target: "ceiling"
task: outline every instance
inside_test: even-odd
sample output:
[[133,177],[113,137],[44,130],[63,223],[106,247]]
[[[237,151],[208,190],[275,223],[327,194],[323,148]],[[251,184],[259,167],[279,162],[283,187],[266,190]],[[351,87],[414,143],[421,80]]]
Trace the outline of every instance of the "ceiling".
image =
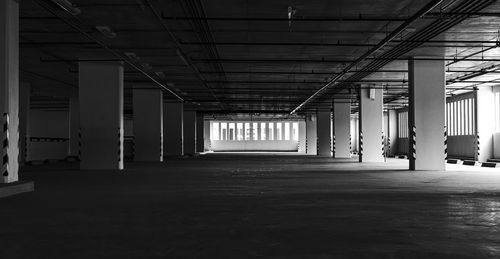
[[[288,114],[294,110],[300,114],[311,110],[330,110],[332,100],[353,103],[353,113],[357,108],[357,93],[360,87],[384,88],[385,108],[398,108],[407,105],[407,59],[411,57],[442,59],[446,62],[447,94],[459,94],[477,87],[500,84],[500,55],[498,46],[500,22],[500,0],[444,0],[420,17],[411,18],[436,1],[406,0],[341,0],[337,1],[321,0],[175,0],[169,1],[147,0],[107,0],[103,1],[71,0],[72,4],[81,12],[77,15],[72,15],[50,0],[27,0],[20,3],[21,79],[31,83],[34,90],[33,99],[38,108],[58,109],[67,107],[66,97],[77,94],[78,84],[78,61],[119,60],[125,62],[125,113],[132,114],[132,88],[136,85],[149,84],[164,90],[166,101],[183,99],[187,108],[212,113]],[[96,28],[104,25],[112,31],[107,35]]]

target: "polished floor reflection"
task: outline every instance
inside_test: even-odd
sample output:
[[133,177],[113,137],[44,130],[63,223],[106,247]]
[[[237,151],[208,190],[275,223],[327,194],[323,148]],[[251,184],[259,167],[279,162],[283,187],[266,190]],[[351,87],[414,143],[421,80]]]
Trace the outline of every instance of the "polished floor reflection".
[[0,200],[0,238],[2,242],[0,258],[453,258],[500,258],[500,170],[451,165],[448,172],[407,172],[405,160],[391,159],[385,164],[359,164],[353,161],[301,156],[289,154],[209,154],[187,159],[171,159],[165,163],[131,163],[124,172],[96,172],[78,171],[76,164],[60,164],[26,167],[22,175],[25,179],[35,179],[36,192]]

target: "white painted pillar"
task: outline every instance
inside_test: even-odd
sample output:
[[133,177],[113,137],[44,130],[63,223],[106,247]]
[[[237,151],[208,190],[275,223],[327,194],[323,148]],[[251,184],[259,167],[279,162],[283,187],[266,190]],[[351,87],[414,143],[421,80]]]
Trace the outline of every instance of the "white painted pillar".
[[307,114],[306,119],[306,153],[312,155],[317,155],[317,125],[316,114]]
[[330,157],[331,155],[331,111],[317,111],[317,129],[318,151],[317,156]]
[[148,89],[143,86],[136,86],[133,90],[133,130],[135,145],[134,161],[163,161],[163,92],[159,89]]
[[369,89],[363,86],[360,91],[359,141],[359,153],[360,151],[359,160],[361,162],[383,162],[384,160],[382,146],[383,116],[383,93],[382,89]]
[[2,158],[0,183],[8,183],[18,181],[18,174],[19,164],[18,160],[19,150],[19,5],[18,1],[12,0],[4,0],[0,2],[0,115],[2,119],[2,125],[0,141],[7,144],[2,146],[1,153]]
[[493,135],[495,128],[493,117],[495,116],[494,96],[492,87],[480,87],[479,89],[474,91],[475,95],[476,103],[475,101],[476,109],[476,136],[477,140],[475,144],[476,153],[476,157],[477,161],[483,162],[487,162],[487,160],[493,158],[494,153],[493,140]]
[[123,137],[124,133],[123,126],[123,65],[118,62],[80,62],[79,67],[79,91],[80,107],[81,145],[81,154],[80,169],[101,170],[123,169]]
[[351,150],[354,154],[354,152],[359,153],[359,115],[355,115],[351,117]]
[[208,121],[204,121],[204,151],[210,151],[211,149],[211,145],[210,143],[211,139],[210,130],[212,129],[211,125],[212,123]]
[[397,152],[397,132],[398,128],[397,119],[397,111],[395,110],[388,110],[388,136],[387,134],[388,140],[387,138],[388,143],[387,148],[388,148],[388,152],[387,152],[389,156],[394,156]]
[[[204,134],[205,129],[204,124],[204,117],[203,113],[199,112],[196,115],[196,152],[204,152],[205,141],[204,140],[205,135]],[[235,140],[237,136],[236,128],[236,124],[235,126]]]
[[351,158],[350,135],[351,113],[351,104],[347,102],[347,103],[334,102],[333,105],[333,129],[335,140],[335,144],[334,153],[333,157],[338,158]]
[[[184,111],[184,130],[183,128],[184,134],[184,155],[194,155],[196,152],[196,111]],[[229,130],[228,128],[227,131]],[[228,135],[230,134],[225,134]]]
[[19,94],[19,133],[20,137],[19,158],[19,162],[22,166],[25,162],[30,161],[29,155],[30,143],[29,123],[30,113],[30,99],[31,85],[28,83],[20,83]]
[[178,101],[168,102],[164,103],[164,134],[163,132],[164,140],[164,156],[183,156],[183,122],[184,106],[182,102]]
[[298,151],[300,153],[306,153],[306,121],[300,121],[298,122],[299,127],[298,128],[299,132],[298,133],[299,137]]
[[68,157],[75,158],[79,158],[80,148],[80,105],[78,96],[71,96],[69,100],[70,107],[69,116],[69,142]]
[[444,136],[445,122],[445,65],[443,60],[410,60],[408,64],[409,76],[409,148],[410,170],[445,170],[446,165],[445,156]]

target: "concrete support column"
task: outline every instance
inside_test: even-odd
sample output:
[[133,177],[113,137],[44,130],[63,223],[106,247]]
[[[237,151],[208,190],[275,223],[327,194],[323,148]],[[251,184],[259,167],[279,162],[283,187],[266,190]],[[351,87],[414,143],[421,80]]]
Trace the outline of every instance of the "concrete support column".
[[[205,133],[204,120],[203,113],[199,112],[198,112],[196,116],[196,152],[204,152],[205,141],[204,140],[205,136],[204,131]],[[237,136],[236,124],[235,127],[235,140]]]
[[363,87],[360,91],[360,107],[359,130],[359,162],[383,162],[384,160],[382,147],[383,115],[383,89],[370,89]]
[[352,116],[351,119],[351,151],[354,153],[359,153],[359,115],[357,116]]
[[159,89],[146,89],[139,86],[133,89],[133,130],[135,145],[134,161],[163,161],[163,92]]
[[393,156],[396,154],[397,150],[397,132],[398,128],[397,119],[397,111],[395,110],[388,110],[388,133],[386,134],[387,138],[387,153],[389,156]]
[[184,155],[194,155],[196,152],[196,118],[196,111],[185,111],[184,114],[184,130],[183,128],[184,134]]
[[19,150],[19,57],[19,1],[11,0],[0,1],[0,116],[2,116],[2,128],[0,131],[0,140],[3,145],[1,151],[2,162],[1,169],[0,183],[6,183],[18,181],[18,172],[19,164],[18,160]]
[[331,155],[331,111],[317,111],[317,133],[318,147],[318,151],[317,155],[319,156],[330,157]]
[[208,121],[204,121],[204,151],[210,151],[211,149],[211,145],[210,143],[211,139],[210,135],[210,131],[212,127],[211,126],[212,123]]
[[312,155],[317,155],[317,124],[316,115],[314,114],[307,114],[306,117],[306,153]]
[[409,76],[409,146],[410,170],[445,170],[446,163],[445,158],[444,133],[445,125],[445,65],[443,60],[410,60],[408,64]]
[[19,155],[19,162],[22,166],[25,162],[30,161],[29,155],[30,143],[29,123],[30,113],[30,99],[31,85],[28,83],[21,83],[19,90],[19,136],[20,140]]
[[475,113],[476,123],[476,139],[475,144],[476,156],[476,160],[482,162],[487,162],[487,160],[493,158],[494,153],[493,134],[495,131],[495,126],[492,119],[495,115],[494,96],[492,87],[481,87],[474,91],[475,95],[476,115]]
[[164,140],[164,152],[165,156],[183,156],[183,124],[184,106],[182,102],[178,101],[179,102],[170,102],[164,103],[164,134],[163,132]]
[[351,107],[351,103],[346,103],[334,102],[333,105],[333,129],[335,141],[335,145],[333,157],[338,158],[351,158],[350,141]]
[[304,121],[299,121],[299,131],[298,133],[299,137],[298,152],[301,153],[306,153],[306,122]]
[[123,64],[116,62],[80,62],[79,67],[79,87],[80,109],[81,143],[82,141],[80,168],[94,170],[123,169],[123,138],[124,134],[123,125]]
[[69,110],[70,108],[69,115],[69,142],[68,157],[75,158],[79,158],[80,154],[80,115],[80,105],[78,96],[72,96],[69,100],[70,105]]

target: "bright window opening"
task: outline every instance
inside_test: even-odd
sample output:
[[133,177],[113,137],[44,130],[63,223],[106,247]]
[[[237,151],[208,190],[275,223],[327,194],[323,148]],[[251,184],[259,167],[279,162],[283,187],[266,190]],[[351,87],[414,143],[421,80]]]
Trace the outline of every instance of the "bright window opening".
[[269,132],[268,130],[269,134],[268,133],[269,138],[267,139],[272,140],[274,140],[274,123],[272,122],[270,123],[269,124]]
[[282,123],[277,123],[276,126],[276,133],[277,135],[276,140],[282,140]]
[[284,122],[284,134],[285,132],[284,136],[285,134],[284,140],[290,140],[290,123],[286,122],[285,124]]
[[266,137],[266,124],[268,123],[262,122],[264,123],[260,123],[261,127],[261,139],[259,140],[264,140],[268,139]]

